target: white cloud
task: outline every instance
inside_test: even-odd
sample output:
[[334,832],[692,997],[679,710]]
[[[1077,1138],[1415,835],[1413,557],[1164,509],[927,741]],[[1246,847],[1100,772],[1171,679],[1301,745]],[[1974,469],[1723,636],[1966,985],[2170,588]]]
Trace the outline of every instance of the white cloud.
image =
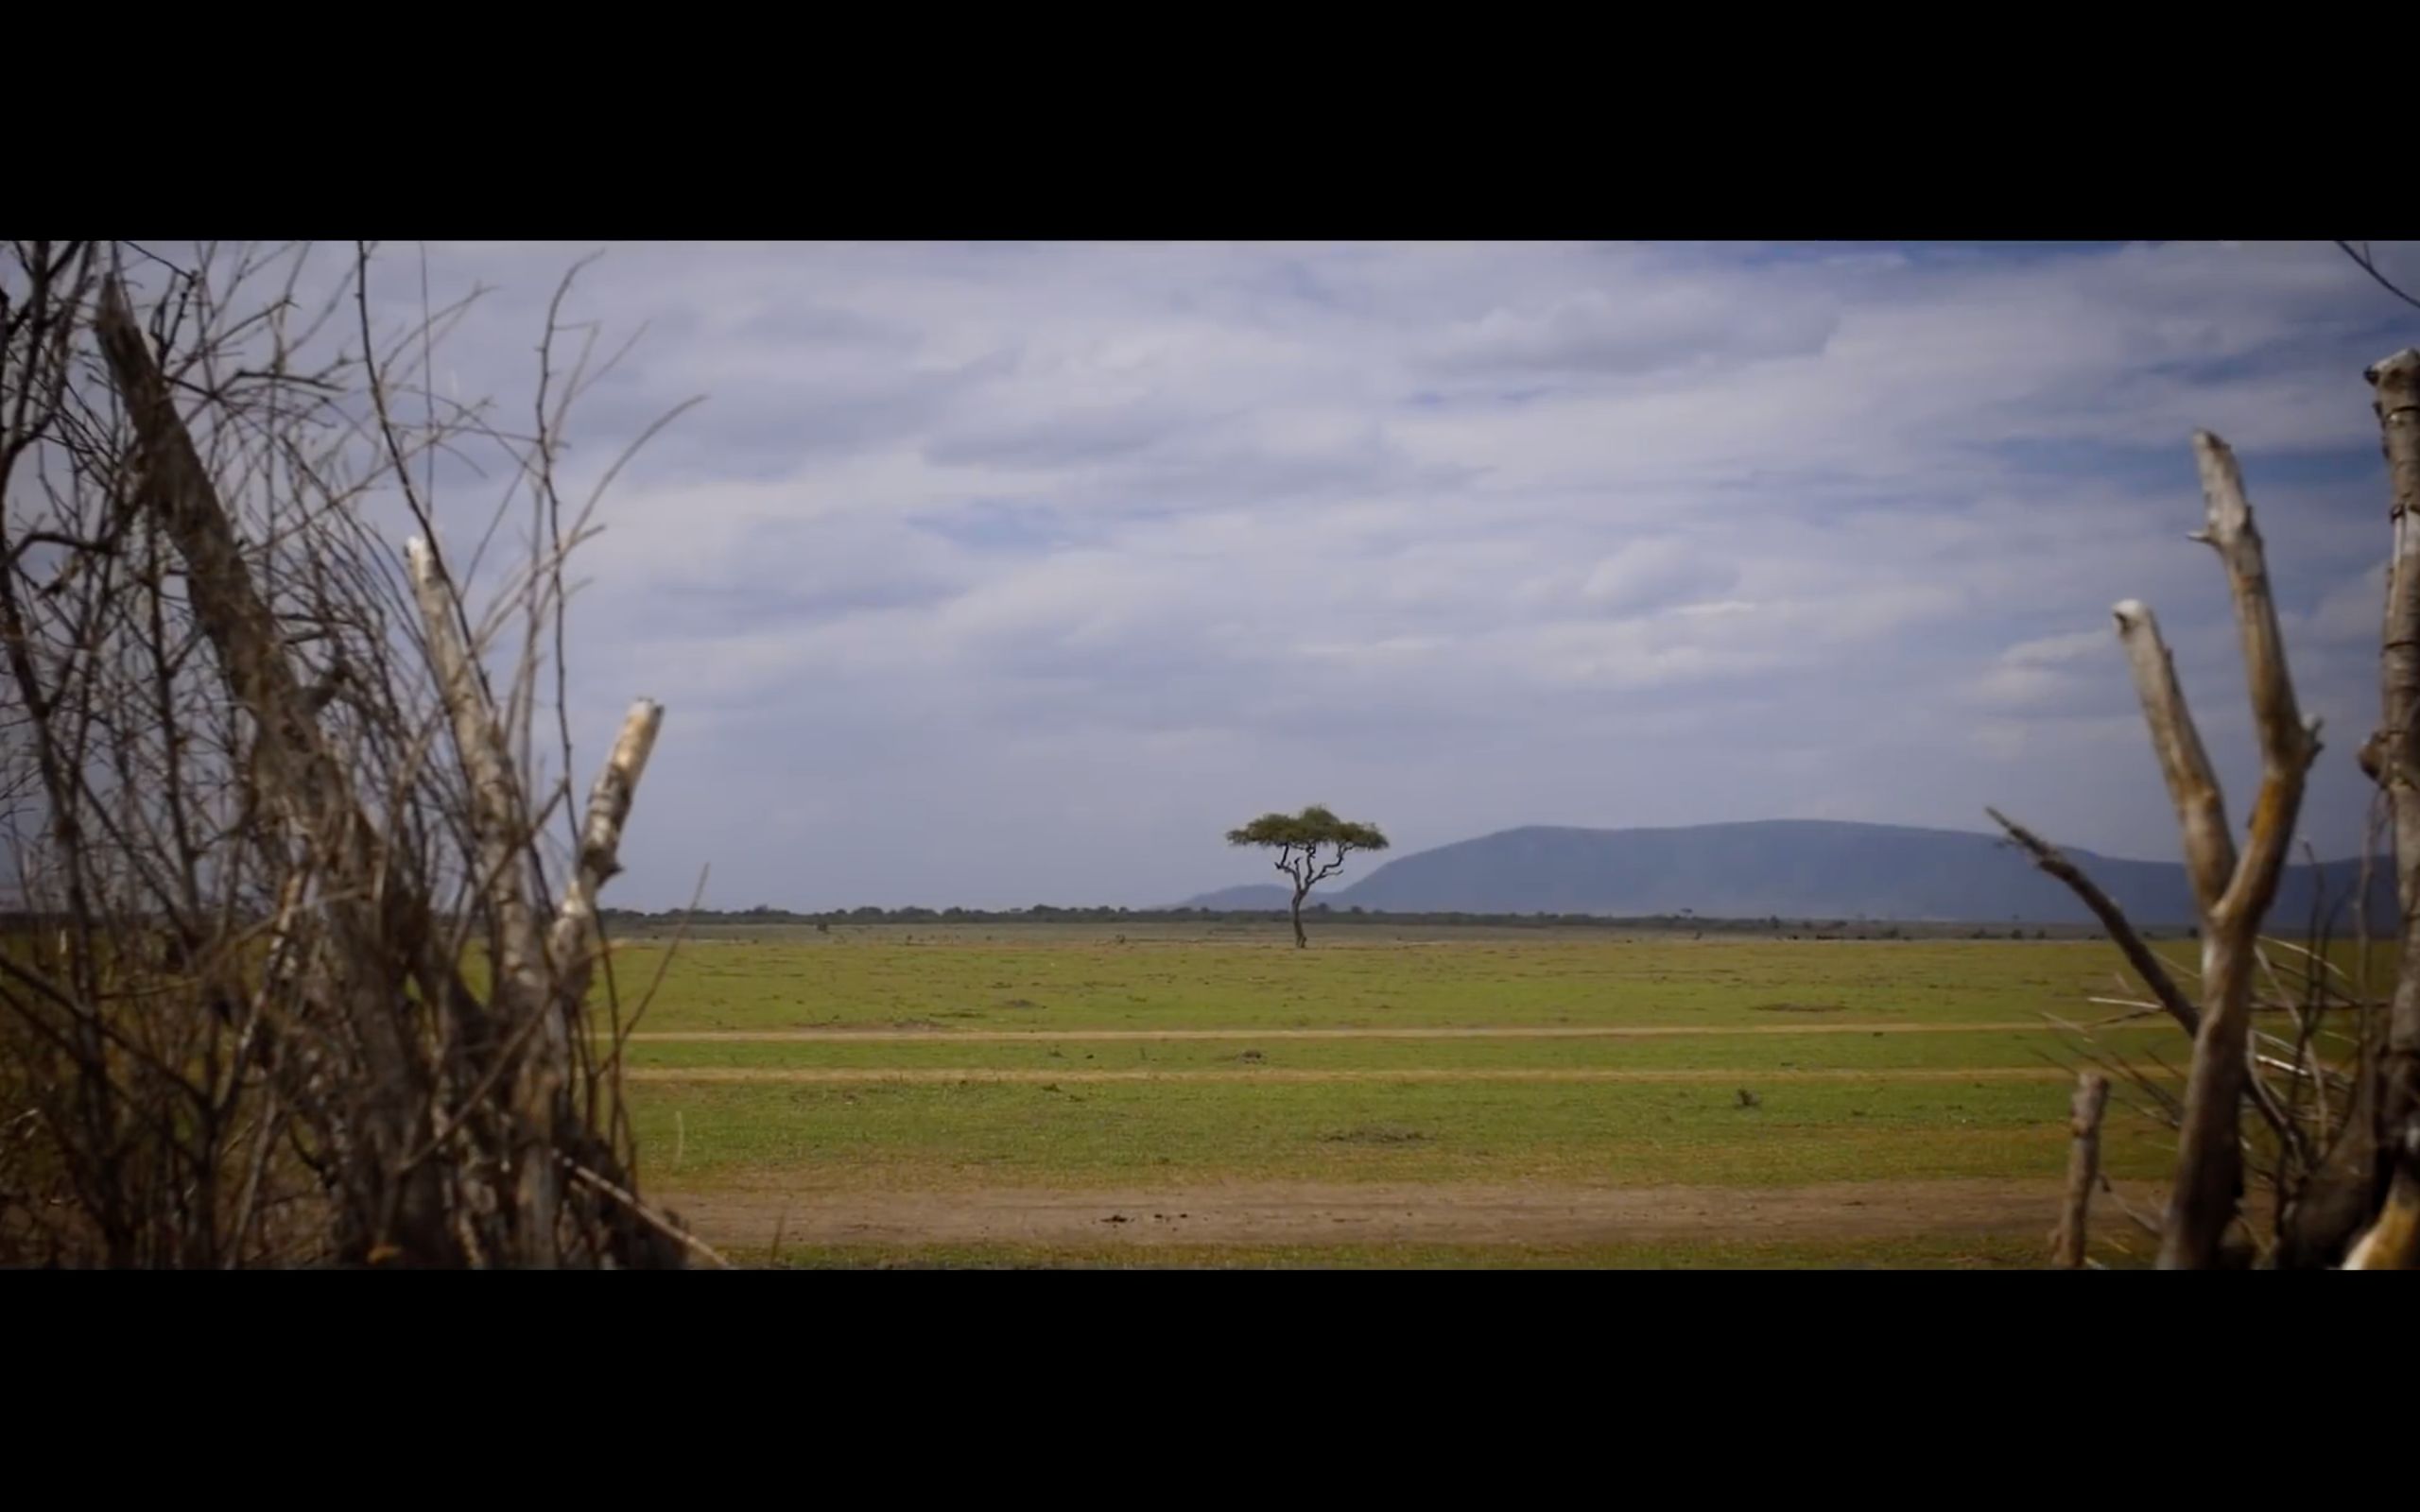
[[2385,604],[2385,564],[2384,560],[2329,590],[2300,628],[2325,642],[2375,642],[2381,633]]
[[1738,568],[1720,555],[1722,547],[1711,541],[1700,547],[1671,536],[1628,541],[1595,564],[1582,589],[1582,595],[1609,614],[1619,615],[1655,608],[1681,598],[1721,593],[1738,581]]
[[[622,895],[674,902],[710,859],[719,902],[1165,901],[1236,875],[1216,836],[1240,812],[1322,796],[1387,821],[1408,847],[1515,822],[1657,822],[1822,812],[1970,826],[2000,798],[2095,849],[2162,855],[2172,847],[2155,769],[2121,740],[2130,693],[2106,614],[2119,597],[2154,603],[2214,743],[2241,695],[2222,576],[2182,534],[2199,521],[2187,432],[2208,424],[2237,443],[2261,512],[2307,702],[2360,711],[2375,653],[2380,479],[2360,367],[2393,345],[2394,306],[2325,244],[2142,247],[2061,254],[1732,247],[1110,245],[989,247],[716,245],[618,247],[584,275],[568,318],[654,325],[622,369],[592,393],[570,471],[585,480],[648,418],[697,391],[710,397],[645,454],[605,503],[576,616],[579,695],[607,720],[630,693],[655,691],[671,709]],[[582,249],[525,244],[431,249],[438,298],[480,277],[499,289],[444,360],[462,385],[526,409],[527,357],[555,278]],[[2344,850],[2361,797],[2323,761],[2307,833]],[[449,505],[448,539],[479,529],[493,489]],[[415,266],[381,284],[398,315],[418,300]]]
[[2055,667],[2097,658],[2106,660],[2113,654],[2118,644],[2114,627],[2105,630],[2079,631],[2037,638],[2014,644],[2001,654],[2001,662],[2011,668],[2043,668]]
[[1456,323],[1429,345],[1433,360],[1445,369],[1498,374],[1644,374],[1671,368],[1820,352],[1839,323],[1836,306],[1817,290],[1792,289],[1771,301],[1744,301],[1716,282],[1667,277],[1616,294],[1596,286],[1493,309],[1476,319]]

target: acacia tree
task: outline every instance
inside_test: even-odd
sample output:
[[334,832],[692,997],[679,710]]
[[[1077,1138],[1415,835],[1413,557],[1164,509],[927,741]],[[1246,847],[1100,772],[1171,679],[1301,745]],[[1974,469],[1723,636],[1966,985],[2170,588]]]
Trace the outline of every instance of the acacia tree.
[[[1342,820],[1325,806],[1314,804],[1292,816],[1271,812],[1227,834],[1230,846],[1273,849],[1280,852],[1273,866],[1292,881],[1291,915],[1298,949],[1308,944],[1301,918],[1304,900],[1316,884],[1339,872],[1352,850],[1378,851],[1389,848],[1388,838],[1374,825]],[[1331,857],[1322,863],[1319,858],[1323,848]]]

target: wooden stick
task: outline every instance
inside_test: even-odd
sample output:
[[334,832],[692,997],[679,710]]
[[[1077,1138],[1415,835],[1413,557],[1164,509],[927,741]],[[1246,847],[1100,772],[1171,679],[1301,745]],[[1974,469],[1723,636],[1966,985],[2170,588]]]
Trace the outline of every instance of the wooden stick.
[[564,1157],[563,1162],[575,1180],[619,1203],[648,1227],[679,1243],[721,1269],[735,1268],[725,1257],[677,1225],[670,1222],[628,1191]]
[[2071,1108],[2071,1149],[2062,1215],[2051,1240],[2055,1263],[2063,1268],[2081,1269],[2085,1262],[2086,1218],[2091,1194],[2099,1173],[2100,1126],[2110,1093],[2109,1078],[2095,1072],[2080,1073]]

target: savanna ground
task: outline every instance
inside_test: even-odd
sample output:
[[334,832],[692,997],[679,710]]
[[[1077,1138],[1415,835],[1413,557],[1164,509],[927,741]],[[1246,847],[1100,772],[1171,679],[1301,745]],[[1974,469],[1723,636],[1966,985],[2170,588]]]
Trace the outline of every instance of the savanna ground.
[[[2074,1044],[2053,1021],[2102,1022],[2125,1012],[2087,999],[2137,996],[2107,943],[1655,937],[1597,930],[1332,927],[1297,952],[1280,923],[1192,928],[1026,925],[728,929],[680,945],[625,938],[614,972],[626,999],[666,972],[628,1050],[628,1080],[648,1190],[736,1260],[791,1264],[2014,1265],[2041,1263],[2066,1162]],[[2155,1205],[2172,1139],[2126,1103],[2122,1084],[2105,1139],[2104,1168],[2138,1209]],[[2163,1019],[2097,1028],[2101,1049],[2182,1065],[2188,1046]],[[2141,1263],[2150,1246],[2102,1197],[2095,1208],[2093,1253],[2109,1264]],[[2194,947],[2180,940],[2157,948],[2189,966]]]

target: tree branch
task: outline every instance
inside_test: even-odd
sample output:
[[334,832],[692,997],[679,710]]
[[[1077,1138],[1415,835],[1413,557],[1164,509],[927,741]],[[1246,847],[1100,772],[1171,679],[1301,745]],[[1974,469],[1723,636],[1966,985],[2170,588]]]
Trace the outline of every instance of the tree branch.
[[596,920],[596,897],[604,883],[619,872],[618,849],[621,833],[663,719],[663,706],[643,698],[631,707],[611,755],[593,786],[577,861],[553,925],[549,953],[558,972],[557,990],[567,1006],[575,1006],[584,994],[594,954],[584,947]]
[[1340,871],[1352,848],[1349,844],[1339,843],[1335,859],[1320,868],[1311,876],[1309,885],[1314,885]]
[[2235,868],[2235,850],[2216,777],[2174,674],[2172,657],[2147,605],[2127,599],[2113,610],[2142,707],[2183,834],[2187,872],[2202,912],[2208,912],[2223,894]]
[[2214,914],[2214,921],[2250,919],[2255,928],[2273,898],[2288,852],[2308,767],[2320,749],[2316,720],[2307,726],[2299,713],[2265,564],[2265,555],[2234,454],[2219,437],[2197,431],[2194,439],[2209,524],[2198,537],[2213,546],[2225,564],[2238,617],[2250,697],[2263,765],[2262,783],[2255,802],[2247,841],[2232,878]]
[[[2273,894],[2300,807],[2307,769],[2317,749],[2316,732],[2301,721],[2288,672],[2260,540],[2232,452],[2213,434],[2197,431],[2194,439],[2205,503],[2205,528],[2195,536],[2216,549],[2228,572],[2264,772],[2245,846],[2214,895],[2207,885],[2217,861],[2230,850],[2217,790],[2173,676],[2172,664],[2145,611],[2134,645],[2138,683],[2167,765],[2203,902],[2204,1019],[2197,1035],[2186,1092],[2168,1227],[2158,1255],[2162,1268],[2205,1268],[2216,1263],[2223,1236],[2239,1212],[2243,1160],[2239,1121],[2249,1078],[2251,988],[2259,924]],[[2273,1120],[2277,1111],[2263,1099],[2262,1112]]]
[[2161,1005],[2189,1036],[2199,1031],[2201,1012],[2177,986],[2158,957],[2148,947],[2119,907],[2062,852],[1996,810],[1989,807],[1986,811],[2032,858],[2037,868],[2069,886],[2101,921],[2128,961]]
[[2398,299],[2420,308],[2420,299],[2416,299],[2391,281],[2377,266],[2373,258],[2355,249],[2348,241],[2337,240],[2335,244],[2382,287]]
[[575,1180],[618,1204],[648,1227],[679,1244],[721,1269],[733,1269],[730,1262],[680,1226],[670,1221],[628,1191],[564,1156],[562,1160]]
[[479,866],[500,930],[497,987],[519,998],[524,1008],[535,1008],[544,999],[539,927],[527,890],[526,869],[515,863],[515,853],[528,837],[518,833],[525,813],[510,754],[471,653],[459,635],[460,607],[435,551],[424,538],[413,537],[406,544],[407,568],[421,610],[433,668],[469,784]]

